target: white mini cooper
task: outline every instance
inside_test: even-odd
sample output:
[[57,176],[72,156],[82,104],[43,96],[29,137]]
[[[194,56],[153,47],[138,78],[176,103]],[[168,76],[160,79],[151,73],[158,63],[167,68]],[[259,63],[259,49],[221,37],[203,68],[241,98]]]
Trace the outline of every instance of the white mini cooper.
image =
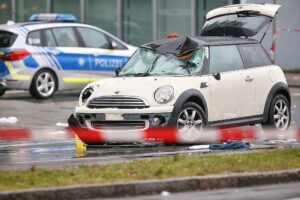
[[173,37],[149,43],[142,46],[137,50],[127,63],[124,68],[117,72],[116,77],[89,84],[82,92],[74,114],[69,120],[69,124],[94,130],[102,129],[117,130],[123,129],[132,130],[145,130],[152,127],[174,126],[183,131],[195,130],[199,132],[206,126],[228,126],[251,125],[260,123],[264,126],[274,127],[280,130],[286,130],[289,126],[291,118],[290,113],[290,96],[285,77],[280,67],[273,64],[258,40],[248,38],[257,35],[261,30],[264,34],[280,6],[268,4],[262,5],[250,4],[225,6],[211,11],[207,14],[207,19],[201,37]]

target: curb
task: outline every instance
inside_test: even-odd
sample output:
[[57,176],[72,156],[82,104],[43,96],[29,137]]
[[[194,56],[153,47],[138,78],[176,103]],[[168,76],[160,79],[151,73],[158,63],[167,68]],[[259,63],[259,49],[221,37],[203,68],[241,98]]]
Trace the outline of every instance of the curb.
[[101,184],[72,186],[40,189],[24,190],[5,192],[0,192],[0,200],[12,200],[16,199],[31,200],[35,199],[54,200],[64,199],[66,200],[99,198],[132,196],[156,194],[163,192],[161,191],[175,192],[196,191],[194,190],[200,191],[233,187],[243,187],[257,185],[283,183],[300,181],[300,169],[290,170],[272,172],[256,173],[239,173],[227,175],[217,175],[198,177],[189,177],[168,179],[160,180],[138,181],[124,183],[108,184]]

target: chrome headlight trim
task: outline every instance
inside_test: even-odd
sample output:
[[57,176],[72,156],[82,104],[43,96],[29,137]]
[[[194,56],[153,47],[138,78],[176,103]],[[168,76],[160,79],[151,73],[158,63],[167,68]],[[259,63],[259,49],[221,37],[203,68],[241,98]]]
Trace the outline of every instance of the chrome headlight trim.
[[159,103],[165,104],[171,101],[174,97],[174,89],[173,87],[169,85],[164,85],[166,86],[162,86],[157,89],[154,93],[154,97],[155,101],[157,101]]

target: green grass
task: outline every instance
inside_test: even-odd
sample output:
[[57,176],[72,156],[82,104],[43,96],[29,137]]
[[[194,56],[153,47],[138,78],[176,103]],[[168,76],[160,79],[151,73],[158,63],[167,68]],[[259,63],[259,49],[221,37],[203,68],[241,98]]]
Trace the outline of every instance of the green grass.
[[24,171],[0,171],[0,191],[19,189],[60,186],[97,183],[107,183],[128,181],[135,180],[159,179],[188,176],[199,176],[215,174],[226,174],[240,172],[254,172],[271,171],[300,168],[300,149],[278,149],[274,150],[268,150],[244,154],[221,155],[199,156],[178,156],[141,160],[125,163],[85,167],[84,166],[71,168],[55,169],[44,169],[34,168]]

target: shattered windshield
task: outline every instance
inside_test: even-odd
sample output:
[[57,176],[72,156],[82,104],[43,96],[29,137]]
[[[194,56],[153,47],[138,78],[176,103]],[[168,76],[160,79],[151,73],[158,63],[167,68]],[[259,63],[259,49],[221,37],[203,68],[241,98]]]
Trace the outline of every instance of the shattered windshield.
[[205,53],[204,48],[201,48],[183,55],[181,56],[176,56],[173,54],[155,51],[145,48],[139,48],[130,59],[122,70],[119,75],[122,76],[130,75],[139,76],[162,75],[166,74],[179,75],[191,75],[200,72],[203,66],[204,57]]

